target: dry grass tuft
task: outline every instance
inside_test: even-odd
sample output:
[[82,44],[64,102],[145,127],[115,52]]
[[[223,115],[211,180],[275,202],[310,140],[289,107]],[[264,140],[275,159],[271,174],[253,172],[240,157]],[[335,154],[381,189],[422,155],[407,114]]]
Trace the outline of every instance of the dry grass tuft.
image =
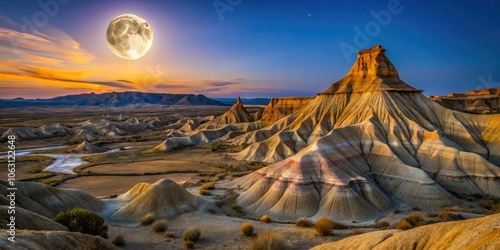
[[156,219],[154,214],[153,213],[149,213],[145,215],[144,215],[141,221],[141,225],[149,225],[153,223]]
[[166,231],[164,235],[164,237],[169,238],[175,238],[175,232],[173,231]]
[[241,226],[241,230],[244,236],[252,236],[254,231],[254,227],[253,227],[252,223],[248,222],[243,222]]
[[264,215],[260,217],[260,221],[264,223],[270,223],[272,221],[270,217],[271,216],[265,215]]
[[112,242],[114,245],[119,246],[125,246],[125,241],[123,236],[121,235],[117,235],[113,241]]
[[323,217],[322,217],[315,223],[315,227],[318,234],[318,235],[323,236],[331,235],[331,231],[333,230],[335,225],[333,221],[327,218]]
[[184,242],[184,246],[189,249],[194,248],[194,242],[193,242],[189,240],[185,240]]
[[396,222],[395,228],[398,229],[403,230],[407,230],[412,228],[412,226],[407,220],[403,219],[401,219],[397,224]]
[[204,190],[200,189],[199,192],[200,195],[208,196],[212,195],[211,191],[207,190]]
[[425,221],[423,217],[420,213],[410,213],[405,219],[406,221],[412,225],[412,227],[416,227],[420,226],[425,225]]
[[450,212],[450,210],[446,208],[442,208],[440,211],[438,216],[441,221],[448,221],[463,220],[463,218],[462,216],[458,214],[454,214]]
[[215,188],[215,184],[214,182],[210,182],[202,185],[201,186],[199,190],[199,194],[202,195],[208,196],[212,195],[211,191],[208,190],[213,190]]
[[199,240],[201,236],[201,230],[195,227],[191,227],[184,232],[182,237],[184,241],[190,241],[195,242]]
[[298,219],[297,220],[295,224],[296,226],[301,227],[311,227],[315,224],[314,223],[305,217],[302,217]]
[[252,250],[284,250],[286,246],[285,247],[285,242],[282,237],[276,234],[268,232],[258,234],[256,241],[255,239],[254,241],[249,249]]
[[167,220],[162,219],[160,220],[156,220],[152,225],[152,227],[153,231],[158,232],[165,232],[167,230],[168,224]]

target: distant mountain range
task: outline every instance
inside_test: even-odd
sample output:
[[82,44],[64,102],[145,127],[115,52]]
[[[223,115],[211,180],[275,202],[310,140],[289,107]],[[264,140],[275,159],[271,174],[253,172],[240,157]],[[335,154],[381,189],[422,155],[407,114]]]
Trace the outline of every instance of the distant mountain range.
[[[241,102],[245,105],[268,105],[271,99],[265,98],[255,98],[243,99],[242,97]],[[233,105],[237,102],[237,98],[211,98],[213,99],[228,105]]]
[[93,93],[62,96],[48,99],[25,99],[21,98],[9,99],[0,99],[0,108],[7,108],[33,106],[87,106],[110,107],[136,106],[155,105],[169,106],[173,105],[182,106],[199,106],[203,105],[224,106],[229,105],[222,102],[211,99],[203,95],[187,94],[172,94],[154,93],[132,92],[113,92],[109,93],[97,94]]

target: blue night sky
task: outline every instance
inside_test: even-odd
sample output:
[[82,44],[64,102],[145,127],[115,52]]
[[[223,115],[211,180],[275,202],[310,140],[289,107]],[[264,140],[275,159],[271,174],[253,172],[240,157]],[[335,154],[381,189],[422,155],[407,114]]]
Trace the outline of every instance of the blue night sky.
[[[346,1],[268,1],[232,0],[134,1],[130,0],[84,1],[69,0],[66,4],[58,4],[58,10],[39,31],[59,40],[48,46],[16,50],[6,42],[16,36],[22,37],[23,16],[31,21],[43,9],[37,1],[11,1],[1,0],[0,7],[0,54],[0,76],[1,98],[28,97],[43,97],[86,92],[131,91],[186,93],[203,93],[210,97],[236,97],[313,96],[344,76],[355,61],[355,53],[345,52],[342,47],[357,50],[380,44],[387,49],[387,56],[395,65],[404,81],[430,95],[439,95],[489,87],[500,87],[500,2],[491,0],[423,1],[400,0]],[[147,20],[153,29],[154,37],[152,48],[144,57],[134,61],[127,61],[114,56],[107,46],[105,32],[109,23],[114,17],[124,13],[136,14]],[[372,13],[390,13],[390,23],[380,24]],[[128,85],[99,83],[126,80]],[[22,68],[37,67],[36,75]],[[354,40],[359,37],[359,29],[367,39]],[[214,4],[227,11],[217,10]],[[46,3],[57,0],[40,0]],[[371,36],[366,35],[367,26]]]

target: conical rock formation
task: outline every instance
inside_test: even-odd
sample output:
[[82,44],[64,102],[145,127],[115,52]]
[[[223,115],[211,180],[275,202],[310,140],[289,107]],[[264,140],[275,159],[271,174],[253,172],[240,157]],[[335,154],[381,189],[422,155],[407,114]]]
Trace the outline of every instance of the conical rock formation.
[[244,107],[241,101],[240,97],[238,97],[236,104],[232,106],[229,110],[222,115],[216,118],[210,122],[201,125],[199,129],[212,129],[219,128],[222,126],[229,124],[233,124],[249,122],[253,122],[254,120],[252,116],[247,111]]
[[160,144],[147,152],[167,152],[182,147],[208,143],[220,139],[232,139],[237,136],[243,134],[247,131],[255,130],[261,127],[260,123],[253,122],[253,117],[244,108],[240,98],[238,97],[237,103],[234,105],[226,112],[222,115],[210,121],[197,126],[197,129],[188,132],[189,128],[184,131],[170,131],[170,137]]
[[233,186],[241,185],[244,189],[236,202],[248,212],[257,215],[269,214],[273,219],[286,221],[304,217],[318,218],[324,216],[340,221],[365,221],[377,218],[389,212],[398,201],[425,208],[437,208],[459,202],[450,192],[500,196],[500,115],[470,115],[446,109],[422,95],[421,91],[410,86],[400,79],[397,70],[384,54],[385,50],[378,45],[370,49],[360,51],[356,63],[345,77],[335,83],[297,112],[276,122],[271,126],[242,135],[232,141],[236,144],[246,143],[252,144],[236,156],[240,160],[269,162],[274,164],[234,181]]
[[205,201],[193,195],[170,179],[162,179],[153,184],[145,183],[138,183],[126,193],[119,196],[118,199],[128,202],[122,207],[121,207],[110,215],[109,219],[112,221],[126,223],[138,223],[146,213],[153,213],[156,218],[171,218],[181,214],[196,210],[205,204]]
[[98,147],[92,144],[87,141],[84,141],[71,150],[72,152],[79,153],[94,153],[102,151],[101,148]]

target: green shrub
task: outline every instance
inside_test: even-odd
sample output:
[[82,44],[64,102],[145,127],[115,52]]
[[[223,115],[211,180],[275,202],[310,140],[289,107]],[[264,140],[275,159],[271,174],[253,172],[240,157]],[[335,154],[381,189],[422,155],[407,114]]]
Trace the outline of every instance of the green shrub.
[[331,234],[331,232],[334,228],[334,222],[328,218],[322,217],[315,223],[315,227],[318,234],[318,235],[322,236],[326,236]]
[[241,230],[244,236],[252,236],[254,231],[254,227],[253,227],[252,223],[248,222],[243,222],[241,226]]
[[114,245],[119,246],[125,246],[125,241],[123,236],[121,235],[117,235],[113,241],[112,242]]
[[153,223],[156,219],[155,220],[155,215],[153,213],[149,213],[145,215],[144,215],[141,221],[141,225],[149,225]]
[[284,250],[286,246],[284,241],[282,237],[276,234],[275,234],[267,232],[265,233],[258,234],[257,239],[253,241],[252,246],[251,244],[250,250]]
[[271,216],[265,215],[264,215],[260,217],[260,221],[264,223],[268,223],[272,221],[270,217]]
[[87,234],[100,236],[104,238],[108,238],[107,234],[108,228],[104,223],[104,218],[98,214],[87,210],[82,208],[77,208],[75,209],[71,209],[64,212],[60,212],[55,218],[54,220],[59,223],[67,227],[69,231],[82,233]]
[[184,232],[182,237],[184,241],[190,241],[195,242],[199,240],[201,236],[201,233],[200,229],[196,228],[197,227],[193,227],[188,229]]
[[300,217],[302,218],[297,219],[296,224],[295,222],[296,226],[301,227],[312,227],[314,225],[312,221],[311,221],[305,217]]
[[167,229],[168,224],[167,220],[163,219],[159,220],[155,220],[157,221],[153,222],[152,227],[153,231],[158,232],[165,232]]

